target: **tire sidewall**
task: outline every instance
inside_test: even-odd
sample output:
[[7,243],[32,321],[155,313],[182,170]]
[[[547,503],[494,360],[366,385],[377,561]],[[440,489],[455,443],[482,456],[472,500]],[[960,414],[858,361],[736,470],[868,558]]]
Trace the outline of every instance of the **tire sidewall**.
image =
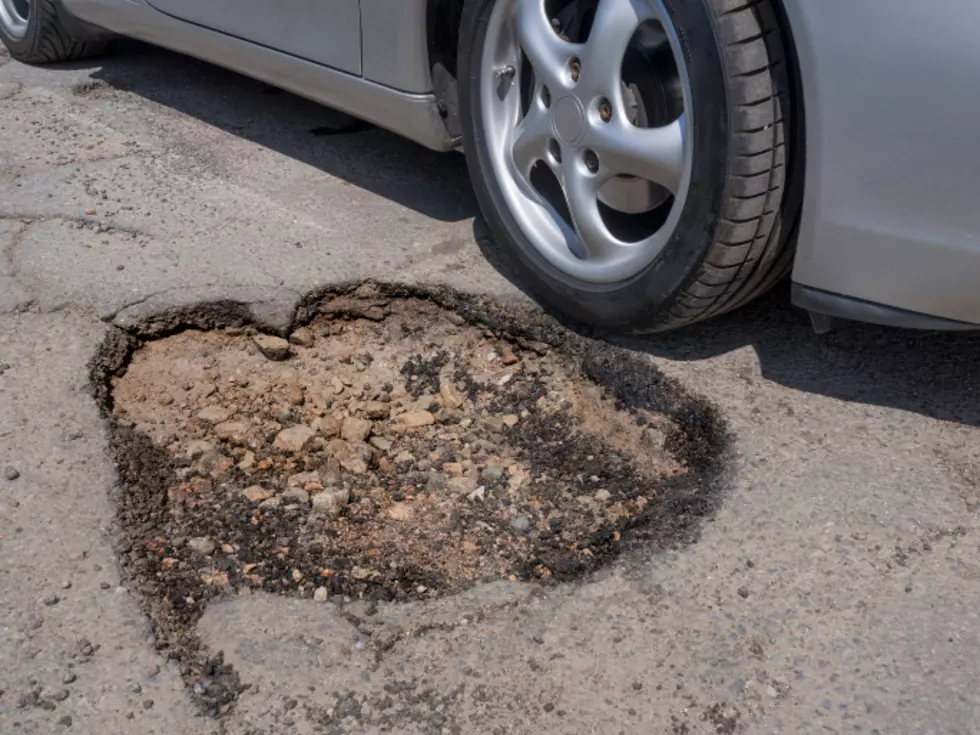
[[487,23],[497,0],[470,0],[464,13],[461,34],[461,111],[466,138],[467,159],[477,196],[487,223],[498,245],[508,252],[519,274],[540,297],[583,323],[609,328],[640,325],[654,330],[674,299],[696,275],[697,269],[714,242],[725,194],[730,157],[729,118],[723,62],[707,0],[663,0],[677,33],[691,84],[693,153],[691,185],[676,227],[666,246],[644,270],[627,280],[606,286],[574,280],[551,265],[535,248],[511,215],[490,163],[488,144],[482,128],[482,97],[479,82]]
[[10,35],[4,27],[0,24],[0,37],[14,58],[22,58],[30,55],[38,42],[37,37],[39,31],[38,12],[38,0],[28,0],[30,8],[26,31],[23,37],[18,39]]

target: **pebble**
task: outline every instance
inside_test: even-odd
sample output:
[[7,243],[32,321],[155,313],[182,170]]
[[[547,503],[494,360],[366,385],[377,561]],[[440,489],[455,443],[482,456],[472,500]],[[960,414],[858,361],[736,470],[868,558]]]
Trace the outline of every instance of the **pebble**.
[[743,598],[747,598],[750,593],[748,587],[743,586],[738,589],[738,594]]
[[378,401],[371,401],[364,405],[364,413],[369,419],[376,420],[383,420],[388,418],[390,414],[390,404]]
[[309,329],[305,327],[300,327],[291,333],[289,340],[292,344],[305,348],[309,348],[313,346],[315,342],[315,338],[313,332]]
[[321,586],[315,589],[313,599],[317,602],[326,602],[328,598],[328,592],[326,587]]
[[59,603],[61,598],[57,595],[51,595],[45,596],[42,600],[43,604],[47,606],[51,606],[55,605]]
[[451,386],[447,383],[443,382],[440,387],[440,395],[444,407],[451,410],[457,409],[462,405],[462,401],[457,397]]
[[209,537],[194,537],[187,542],[187,546],[193,551],[204,556],[210,556],[214,551],[216,547],[215,542]]
[[509,524],[513,530],[522,533],[526,532],[530,529],[531,525],[530,519],[527,516],[519,515],[510,520]]
[[491,485],[501,481],[503,479],[505,471],[503,467],[493,465],[495,466],[488,466],[482,471],[481,476],[482,481]]
[[387,453],[392,449],[393,444],[390,440],[380,437],[375,436],[370,439],[369,443],[380,451]]
[[241,493],[251,502],[256,503],[260,503],[272,497],[272,493],[265,488],[259,485],[255,485],[244,489]]
[[152,708],[155,702],[151,699],[145,699],[142,703],[143,709],[148,710]]
[[390,506],[386,511],[386,515],[390,518],[397,521],[408,521],[412,519],[414,514],[411,504],[402,502],[397,502]]
[[158,665],[154,664],[146,669],[145,674],[146,678],[154,678],[159,674],[161,669]]
[[430,412],[426,410],[410,411],[399,416],[398,420],[401,425],[406,428],[418,428],[431,425],[435,423],[435,416]]
[[103,590],[109,590],[111,586],[109,582],[103,581],[104,582],[100,582],[100,588]]
[[294,487],[286,490],[281,496],[283,501],[288,503],[292,502],[302,505],[308,505],[310,502],[310,495],[304,488]]
[[333,438],[339,436],[341,429],[341,422],[333,417],[323,417],[314,421],[314,427],[319,434],[326,438]]
[[604,502],[608,501],[611,495],[607,490],[603,489],[597,491],[594,496],[596,501],[600,502]]
[[307,426],[303,425],[298,425],[283,430],[278,433],[274,441],[273,446],[281,451],[292,453],[297,453],[302,451],[306,445],[314,435],[314,430]]
[[70,589],[72,586],[72,582],[69,580],[64,580],[61,584],[61,588],[64,590]]
[[20,473],[15,467],[9,466],[4,469],[4,476],[6,480],[11,481],[15,481],[21,477]]
[[142,692],[141,686],[138,683],[134,682],[129,684],[127,688],[130,693],[138,694]]
[[68,699],[69,695],[69,691],[66,689],[60,689],[54,694],[54,698],[58,701],[64,701]]
[[77,676],[73,672],[69,671],[64,674],[61,681],[65,684],[69,684],[73,683],[77,680]]
[[516,426],[519,421],[519,417],[514,414],[510,414],[502,416],[502,421],[505,426],[510,427]]
[[342,439],[349,441],[356,441],[363,442],[370,436],[373,424],[370,420],[361,419],[353,417],[348,417],[343,420],[341,424],[340,435]]
[[322,517],[332,518],[336,518],[349,501],[349,491],[345,488],[331,488],[320,492],[314,495],[312,499],[312,511],[314,515]]
[[214,405],[206,407],[197,414],[197,418],[209,424],[219,424],[228,420],[232,414],[226,407]]
[[287,359],[291,356],[292,352],[291,348],[288,342],[282,338],[270,335],[254,335],[253,341],[265,357],[270,360],[277,361],[282,361]]
[[71,727],[72,723],[72,719],[69,715],[64,715],[58,720],[59,724],[65,727]]

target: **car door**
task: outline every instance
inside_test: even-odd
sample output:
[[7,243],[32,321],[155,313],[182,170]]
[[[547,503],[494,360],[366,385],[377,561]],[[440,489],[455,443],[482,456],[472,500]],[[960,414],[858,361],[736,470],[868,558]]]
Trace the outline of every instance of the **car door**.
[[359,0],[148,0],[152,6],[172,16],[305,59],[355,74],[361,75],[361,44]]

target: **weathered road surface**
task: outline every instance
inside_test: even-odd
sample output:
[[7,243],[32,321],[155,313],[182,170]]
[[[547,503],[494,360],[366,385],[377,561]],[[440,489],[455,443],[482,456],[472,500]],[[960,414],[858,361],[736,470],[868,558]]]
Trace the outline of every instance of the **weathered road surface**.
[[352,725],[386,703],[396,732],[661,733],[974,733],[980,730],[980,346],[977,336],[918,336],[860,326],[818,339],[780,293],[736,315],[665,338],[636,342],[664,370],[722,407],[737,436],[735,477],[718,514],[695,545],[619,563],[585,584],[545,589],[505,582],[425,605],[382,606],[371,618],[378,638],[411,631],[376,661],[366,636],[329,604],[248,597],[211,608],[200,625],[206,644],[224,652],[253,687],[221,723],[198,715],[174,666],[157,655],[138,597],[128,589],[112,552],[112,468],[105,456],[105,433],[87,389],[86,364],[112,319],[122,324],[172,305],[231,298],[252,304],[258,318],[282,324],[299,295],[318,286],[365,277],[456,286],[509,299],[525,298],[488,260],[474,238],[474,209],[461,156],[435,156],[378,130],[331,134],[346,122],[334,113],[212,67],[132,43],[102,62],[41,70],[0,61],[0,732],[111,733],[314,732],[319,720]]

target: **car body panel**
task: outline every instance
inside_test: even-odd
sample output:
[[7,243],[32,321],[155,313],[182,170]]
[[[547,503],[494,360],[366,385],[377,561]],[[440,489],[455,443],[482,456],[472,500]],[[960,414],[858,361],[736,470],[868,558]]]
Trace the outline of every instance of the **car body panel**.
[[[835,311],[861,318],[862,304],[868,304],[867,319],[883,321],[883,310],[894,308],[893,322],[914,325],[954,322],[980,325],[980,208],[974,202],[980,177],[980,148],[974,143],[980,119],[980,99],[971,94],[980,60],[974,37],[980,18],[980,5],[954,0],[894,0],[884,11],[879,0],[774,0],[782,5],[798,57],[805,123],[805,187],[793,279],[800,287],[801,305],[814,310],[839,298]],[[139,0],[60,0],[69,12],[90,23],[217,63],[366,119],[436,150],[451,150],[460,144],[448,132],[435,99],[429,61],[427,0],[359,0],[360,78],[348,50],[333,58],[328,48],[317,52],[322,63],[304,59],[282,28],[270,36],[261,27],[244,33],[263,40],[264,46],[176,19]],[[190,14],[212,4],[234,14],[243,2],[251,9],[265,6],[261,0],[151,0],[156,4]],[[350,11],[356,0],[284,1],[297,7],[317,4],[317,19],[340,8],[343,28],[351,29]],[[937,317],[935,321],[903,318],[910,313]],[[315,30],[312,23],[299,19],[297,27]],[[269,40],[287,50],[269,48]]]
[[272,49],[174,18],[155,9],[144,0],[61,0],[64,8],[79,19],[122,35],[126,35],[197,57],[267,82],[392,130],[433,150],[446,151],[453,149],[458,143],[447,133],[438,111],[434,96],[430,93],[408,93]]
[[878,0],[783,0],[797,49],[806,113],[806,188],[793,280],[806,287],[955,321],[980,324],[980,154],[976,132],[980,124],[980,99],[975,94],[980,59],[975,30],[980,26],[980,5],[959,0],[897,0],[884,5]]
[[361,46],[359,0],[219,0],[148,0],[152,6],[171,16],[308,60],[355,74],[361,75]]

